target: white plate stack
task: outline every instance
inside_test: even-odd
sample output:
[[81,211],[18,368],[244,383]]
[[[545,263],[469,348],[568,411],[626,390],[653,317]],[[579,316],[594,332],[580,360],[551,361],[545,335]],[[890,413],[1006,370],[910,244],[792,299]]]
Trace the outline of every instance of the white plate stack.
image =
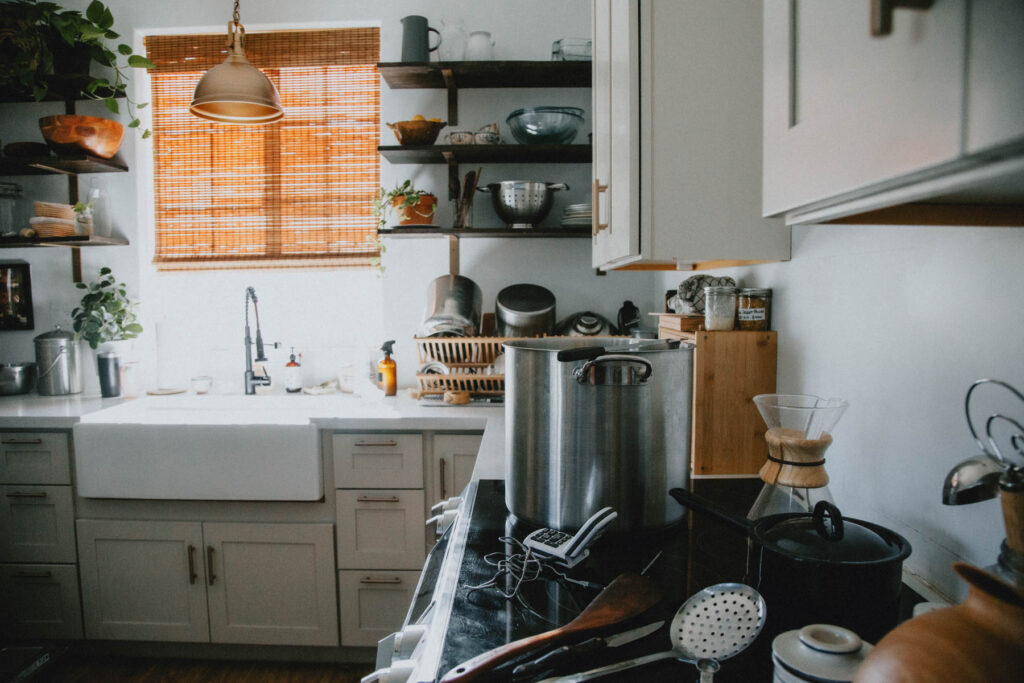
[[582,203],[580,204],[571,204],[566,207],[562,216],[561,225],[564,227],[577,227],[590,226],[592,222],[592,207],[591,203]]

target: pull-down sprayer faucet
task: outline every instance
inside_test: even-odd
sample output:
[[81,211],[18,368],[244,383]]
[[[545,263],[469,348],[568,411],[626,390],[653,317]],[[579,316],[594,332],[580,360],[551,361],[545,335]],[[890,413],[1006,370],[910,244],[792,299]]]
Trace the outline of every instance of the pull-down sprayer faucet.
[[[245,328],[245,337],[244,341],[245,355],[244,391],[246,395],[254,395],[256,386],[267,386],[271,385],[271,379],[265,368],[261,376],[255,376],[253,369],[253,361],[251,349],[253,342],[250,331],[249,318],[249,303],[251,299],[256,322],[256,362],[264,362],[268,360],[265,355],[263,341],[260,328],[257,297],[254,288],[250,286],[246,289]],[[278,344],[274,342],[274,349]]]

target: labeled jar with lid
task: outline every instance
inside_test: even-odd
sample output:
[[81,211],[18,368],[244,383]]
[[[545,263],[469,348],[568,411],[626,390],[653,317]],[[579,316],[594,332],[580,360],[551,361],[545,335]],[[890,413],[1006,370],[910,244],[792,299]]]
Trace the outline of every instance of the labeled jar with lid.
[[770,330],[772,289],[744,288],[738,291],[738,305],[737,316],[739,330],[764,331]]
[[733,330],[735,326],[737,305],[737,288],[729,286],[709,286],[704,288],[705,296],[705,329],[709,331],[718,331]]

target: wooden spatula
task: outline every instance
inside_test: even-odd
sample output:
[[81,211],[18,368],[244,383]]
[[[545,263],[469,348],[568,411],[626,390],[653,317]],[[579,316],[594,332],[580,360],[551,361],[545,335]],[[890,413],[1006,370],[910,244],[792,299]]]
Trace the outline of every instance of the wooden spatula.
[[442,683],[463,683],[476,680],[502,663],[540,646],[548,646],[575,636],[581,636],[613,626],[642,613],[656,604],[661,597],[661,591],[651,578],[634,574],[621,574],[610,582],[576,618],[559,628],[515,641],[481,654],[455,667],[442,678]]

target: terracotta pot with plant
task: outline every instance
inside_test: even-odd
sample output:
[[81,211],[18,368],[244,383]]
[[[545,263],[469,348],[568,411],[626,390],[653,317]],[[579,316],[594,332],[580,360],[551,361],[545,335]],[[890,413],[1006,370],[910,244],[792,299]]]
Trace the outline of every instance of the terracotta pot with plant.
[[436,212],[437,198],[433,193],[415,189],[410,179],[390,190],[382,187],[374,201],[373,213],[378,220],[379,229],[386,229],[389,215],[393,212],[398,220],[398,225],[431,225]]

